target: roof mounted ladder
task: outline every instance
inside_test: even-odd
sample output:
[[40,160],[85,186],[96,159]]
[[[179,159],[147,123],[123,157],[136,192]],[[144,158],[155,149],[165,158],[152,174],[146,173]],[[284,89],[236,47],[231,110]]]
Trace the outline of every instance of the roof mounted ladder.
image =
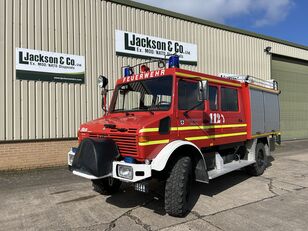
[[248,75],[242,75],[223,73],[221,73],[217,76],[224,78],[238,81],[242,83],[249,83],[257,85],[263,87],[275,90],[278,90],[278,82],[272,79],[270,80],[263,80],[263,79]]

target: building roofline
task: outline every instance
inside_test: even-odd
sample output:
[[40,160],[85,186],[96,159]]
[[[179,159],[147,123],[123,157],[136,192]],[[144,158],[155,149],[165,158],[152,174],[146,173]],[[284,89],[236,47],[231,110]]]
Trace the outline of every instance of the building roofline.
[[265,35],[264,35],[249,31],[228,26],[221,24],[198,18],[167,10],[137,2],[129,0],[106,0],[108,3],[108,1],[119,4],[144,10],[149,11],[155,13],[164,15],[180,19],[196,23],[211,27],[220,29],[240,34],[249,36],[274,42],[306,50],[308,50],[308,46],[306,46],[295,43],[285,40]]

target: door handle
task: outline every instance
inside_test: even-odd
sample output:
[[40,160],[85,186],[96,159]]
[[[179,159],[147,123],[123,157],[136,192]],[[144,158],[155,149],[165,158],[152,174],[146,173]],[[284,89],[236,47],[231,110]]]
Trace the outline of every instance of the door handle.
[[239,122],[243,122],[243,120],[242,119],[238,119]]

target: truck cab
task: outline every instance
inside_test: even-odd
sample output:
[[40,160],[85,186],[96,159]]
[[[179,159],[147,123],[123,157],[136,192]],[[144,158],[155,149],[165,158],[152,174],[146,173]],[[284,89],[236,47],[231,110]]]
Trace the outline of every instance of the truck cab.
[[[234,170],[245,167],[251,175],[261,175],[266,167],[268,157],[273,146],[273,141],[279,133],[279,125],[274,127],[256,131],[252,129],[261,123],[265,124],[264,113],[274,113],[272,120],[279,119],[278,88],[255,85],[259,95],[258,100],[264,101],[265,94],[270,95],[275,111],[267,112],[263,111],[259,118],[252,114],[253,110],[251,106],[254,98],[251,88],[254,84],[250,81],[242,81],[235,78],[219,77],[180,69],[177,55],[169,58],[169,67],[151,71],[146,65],[139,66],[140,72],[135,74],[131,67],[125,68],[124,76],[117,80],[108,112],[102,117],[81,125],[78,134],[79,146],[71,149],[68,155],[68,164],[73,174],[92,180],[94,188],[100,192],[116,192],[122,181],[133,183],[136,190],[147,192],[148,181],[152,178],[159,177],[166,180],[165,199],[165,209],[170,215],[183,216],[188,210],[188,205],[190,185],[193,180],[208,183],[212,179]],[[103,78],[102,91],[106,93],[106,78]],[[173,184],[178,181],[183,181],[182,184]]]

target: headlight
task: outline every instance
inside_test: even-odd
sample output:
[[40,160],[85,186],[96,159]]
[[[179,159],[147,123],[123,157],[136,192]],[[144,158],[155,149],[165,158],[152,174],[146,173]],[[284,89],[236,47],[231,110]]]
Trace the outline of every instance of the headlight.
[[122,165],[118,165],[117,168],[117,175],[120,177],[131,180],[133,179],[133,168],[130,166]]

